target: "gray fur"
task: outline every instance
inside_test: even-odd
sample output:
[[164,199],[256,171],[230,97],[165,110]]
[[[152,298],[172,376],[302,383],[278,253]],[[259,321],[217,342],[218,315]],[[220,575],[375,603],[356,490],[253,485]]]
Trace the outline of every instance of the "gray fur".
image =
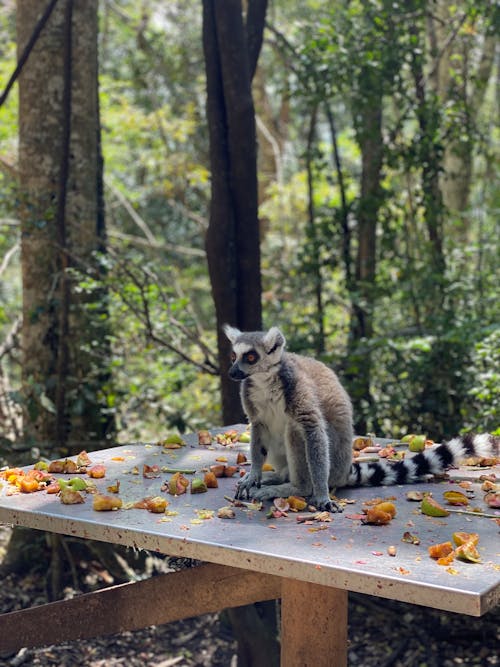
[[[339,506],[329,498],[329,491],[345,484],[349,476],[352,456],[352,409],[350,400],[334,372],[321,362],[285,351],[285,337],[276,326],[265,332],[241,332],[231,327],[225,327],[225,332],[233,346],[233,353],[236,358],[228,374],[234,379],[241,381],[241,394],[242,404],[251,425],[251,470],[239,482],[237,496],[264,500],[293,495],[304,496],[318,508],[339,511]],[[270,474],[262,473],[262,465],[265,460],[272,465],[276,472]]]
[[[238,482],[237,497],[252,497],[259,501],[294,495],[304,496],[319,509],[341,512],[341,507],[329,498],[329,492],[344,486],[412,484],[425,476],[444,472],[450,465],[457,465],[464,456],[498,456],[500,438],[486,434],[461,436],[393,464],[386,461],[352,464],[352,409],[350,400],[334,372],[316,360],[285,351],[285,337],[276,326],[265,332],[242,332],[232,327],[224,327],[233,348],[234,361],[228,375],[241,382],[242,405],[251,425],[251,470]],[[274,473],[261,472],[264,460],[273,465]]]

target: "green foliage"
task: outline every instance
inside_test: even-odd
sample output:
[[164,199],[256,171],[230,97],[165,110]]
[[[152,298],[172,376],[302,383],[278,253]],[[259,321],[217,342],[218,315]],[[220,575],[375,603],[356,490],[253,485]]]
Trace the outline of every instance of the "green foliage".
[[[291,350],[316,355],[319,324],[314,281],[321,276],[325,347],[322,358],[346,376],[369,374],[370,394],[357,396],[360,414],[369,426],[393,435],[421,429],[438,438],[464,428],[496,430],[499,426],[498,364],[500,355],[498,289],[499,188],[496,68],[484,86],[484,103],[475,111],[474,99],[463,95],[477,83],[470,67],[480,62],[485,37],[494,33],[498,15],[491,2],[463,0],[451,8],[446,35],[455,49],[448,68],[450,83],[445,95],[436,91],[433,78],[436,57],[428,32],[428,3],[418,0],[409,2],[326,0],[275,0],[257,75],[263,80],[259,116],[272,140],[276,172],[261,173],[263,303],[265,324],[283,327]],[[101,257],[101,274],[77,274],[82,296],[107,286],[112,364],[102,400],[118,420],[119,440],[156,438],[170,428],[192,429],[219,422],[220,412],[213,308],[203,248],[210,198],[200,2],[137,3],[129,1],[103,4],[101,20],[100,87],[109,253]],[[344,247],[347,220],[350,259],[354,264],[362,168],[360,142],[366,129],[363,114],[381,92],[383,101],[383,194],[377,216],[376,279],[369,287],[374,297],[372,338],[360,340],[347,356],[352,308],[361,298],[360,286],[347,284]],[[451,145],[458,154],[472,154],[470,207],[460,212],[447,211],[442,203],[444,154]],[[15,219],[15,182],[0,162],[0,262],[20,238]],[[14,253],[0,284],[0,344],[21,309],[19,253]],[[0,159],[15,167],[17,101],[14,91],[0,113]],[[0,10],[0,82],[6,81],[15,63],[14,13]],[[309,156],[313,183],[312,202],[307,201],[307,126],[314,107],[318,113],[315,141]],[[19,397],[19,352],[0,360],[9,375],[13,400]],[[436,264],[429,231],[435,222],[442,241],[443,266]],[[334,119],[340,166],[337,170],[326,104]],[[38,407],[42,406],[43,385],[32,387]],[[103,310],[96,299],[92,316],[100,318]],[[313,227],[307,213],[311,203],[315,213]],[[267,146],[260,135],[260,152]]]

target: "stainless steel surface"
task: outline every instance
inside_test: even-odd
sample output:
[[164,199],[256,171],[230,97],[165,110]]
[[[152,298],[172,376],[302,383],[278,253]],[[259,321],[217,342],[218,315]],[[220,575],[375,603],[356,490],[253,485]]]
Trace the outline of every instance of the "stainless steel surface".
[[[341,514],[332,515],[331,523],[299,524],[293,511],[285,518],[266,518],[268,503],[261,512],[235,509],[236,518],[223,520],[216,517],[217,509],[228,504],[223,495],[234,496],[237,477],[219,479],[219,488],[200,494],[174,497],[160,490],[161,484],[172,475],[164,472],[156,480],[142,477],[142,464],[198,469],[215,464],[217,457],[226,456],[229,464],[233,464],[239,451],[248,452],[248,445],[197,447],[197,435],[186,436],[187,446],[164,454],[160,446],[139,444],[120,446],[90,454],[93,463],[106,464],[106,478],[94,480],[102,493],[116,478],[120,480],[120,496],[125,503],[149,496],[164,495],[169,502],[168,510],[179,513],[171,516],[154,514],[139,509],[99,512],[93,511],[91,495],[81,505],[62,505],[57,496],[44,493],[7,495],[7,484],[0,482],[0,522],[105,541],[247,569],[472,615],[481,615],[496,605],[500,597],[500,551],[499,526],[494,519],[455,513],[445,518],[434,518],[421,515],[418,504],[406,500],[407,490],[429,490],[439,502],[444,491],[458,489],[451,481],[404,486],[339,490],[338,497],[354,500]],[[456,560],[448,567],[438,565],[428,555],[428,545],[451,540],[453,531],[478,532],[481,564],[465,563]],[[398,514],[388,526],[365,526],[354,516],[361,513],[363,502],[377,497],[394,499]],[[405,530],[419,536],[420,545],[401,542]],[[454,477],[474,479],[478,472],[461,469],[452,473]],[[484,507],[479,484],[474,484],[476,495],[470,506]],[[200,519],[197,510],[215,510],[213,519]],[[396,546],[396,557],[388,555],[387,550],[390,545]],[[500,512],[489,509],[488,513],[500,516]],[[130,474],[136,465],[140,474]]]

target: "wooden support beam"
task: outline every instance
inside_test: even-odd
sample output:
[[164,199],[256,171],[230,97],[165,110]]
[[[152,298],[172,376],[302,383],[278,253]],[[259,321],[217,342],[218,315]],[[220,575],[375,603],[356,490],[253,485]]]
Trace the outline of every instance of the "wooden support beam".
[[284,579],[282,583],[281,632],[281,667],[347,667],[347,635],[348,595],[347,591],[315,584],[288,579]]
[[139,629],[152,625],[158,625],[211,612],[261,601],[279,598],[281,594],[281,578],[232,567],[212,564],[204,564],[198,567],[157,576],[143,581],[124,584],[78,596],[72,599],[54,602],[27,609],[6,613],[0,616],[0,654],[7,654],[23,647],[34,647]]

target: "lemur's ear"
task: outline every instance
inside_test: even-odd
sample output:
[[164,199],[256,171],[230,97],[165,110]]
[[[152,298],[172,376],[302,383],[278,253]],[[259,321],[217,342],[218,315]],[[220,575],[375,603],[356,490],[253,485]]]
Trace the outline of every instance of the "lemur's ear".
[[236,340],[241,334],[240,330],[227,324],[223,325],[223,330],[230,342],[231,342],[233,345]]
[[284,348],[286,341],[284,336],[278,327],[272,327],[265,335],[263,341],[264,347],[267,353],[270,354],[275,351],[279,348]]

